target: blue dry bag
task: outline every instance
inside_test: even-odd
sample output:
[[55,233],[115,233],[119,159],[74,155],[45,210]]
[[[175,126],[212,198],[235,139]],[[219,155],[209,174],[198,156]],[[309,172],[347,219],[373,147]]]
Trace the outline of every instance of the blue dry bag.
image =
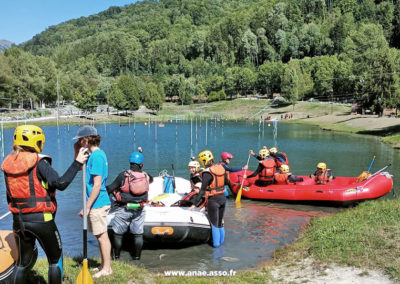
[[166,176],[162,177],[164,178],[163,187],[164,185],[164,192],[170,194],[174,193],[173,181],[173,177],[171,176]]

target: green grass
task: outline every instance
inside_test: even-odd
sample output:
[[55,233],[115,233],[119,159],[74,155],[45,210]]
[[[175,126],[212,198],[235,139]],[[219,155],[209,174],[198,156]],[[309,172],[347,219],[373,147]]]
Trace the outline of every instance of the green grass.
[[[334,263],[372,269],[379,269],[383,270],[396,280],[400,280],[400,198],[392,200],[386,200],[366,202],[354,208],[348,209],[331,216],[313,219],[310,224],[297,243],[285,250],[278,252],[277,255],[283,261],[295,261],[296,257],[305,257],[312,256],[321,261],[327,263]],[[290,259],[290,255],[295,255],[295,259]]]

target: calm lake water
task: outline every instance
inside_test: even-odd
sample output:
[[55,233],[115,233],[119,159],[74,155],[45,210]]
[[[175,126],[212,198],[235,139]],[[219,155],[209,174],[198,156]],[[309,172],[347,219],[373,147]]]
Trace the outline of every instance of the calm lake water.
[[[400,152],[383,144],[375,137],[339,133],[324,131],[312,126],[280,123],[274,124],[251,122],[203,121],[191,122],[175,121],[165,123],[165,127],[155,127],[154,122],[149,126],[142,123],[119,125],[96,125],[99,133],[102,137],[101,148],[106,152],[109,162],[109,176],[108,183],[111,183],[118,173],[129,166],[128,159],[131,152],[141,145],[145,157],[144,169],[155,177],[165,168],[172,175],[171,163],[174,165],[176,176],[188,178],[187,164],[191,156],[195,156],[204,149],[210,149],[218,161],[221,152],[228,151],[235,155],[230,166],[240,167],[246,164],[249,148],[257,152],[264,144],[268,147],[275,146],[288,154],[292,173],[300,175],[313,173],[318,162],[325,161],[336,176],[358,176],[363,170],[367,170],[374,155],[377,157],[370,172],[374,172],[391,163],[389,171],[395,178],[394,192],[398,192],[396,179],[399,175]],[[241,269],[254,267],[271,258],[275,250],[293,242],[297,237],[302,227],[308,223],[311,217],[337,212],[346,209],[331,207],[243,200],[241,210],[235,209],[234,200],[230,198],[225,216],[225,224],[227,232],[225,245],[217,250],[206,244],[176,249],[155,248],[147,247],[143,252],[141,262],[148,269],[161,271],[167,269],[206,270],[216,270]],[[81,208],[81,192],[82,176],[80,172],[66,191],[56,193],[59,207],[56,219],[63,243],[64,255],[73,256],[82,255],[82,219],[77,215]],[[79,126],[64,126],[59,128],[59,136],[56,127],[44,127],[46,141],[43,153],[50,155],[53,159],[53,166],[61,176],[73,160],[73,138]],[[1,215],[7,212],[4,178],[1,172],[0,177],[0,201]],[[95,238],[89,234],[88,257],[100,256]],[[4,131],[6,155],[11,151],[13,129]],[[12,217],[8,216],[0,222],[0,229],[12,229]],[[249,166],[250,170],[256,170],[257,160],[251,157]],[[129,260],[127,252],[122,258]],[[394,195],[390,194],[384,198],[390,198]]]

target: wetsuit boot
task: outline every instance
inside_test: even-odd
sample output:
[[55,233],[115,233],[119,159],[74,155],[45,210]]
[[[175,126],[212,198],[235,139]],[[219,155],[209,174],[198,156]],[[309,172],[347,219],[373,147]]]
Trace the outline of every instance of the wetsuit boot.
[[219,229],[220,237],[220,243],[221,245],[224,244],[225,236],[225,231],[224,227],[219,227],[221,228],[217,228]]
[[131,254],[132,258],[135,260],[139,260],[141,256],[141,253],[143,245],[143,235],[141,234],[134,234],[134,250]]
[[114,252],[113,258],[114,260],[118,260],[120,257],[120,252],[122,247],[123,235],[119,234],[118,234],[114,232],[112,240],[112,244]]
[[48,270],[48,283],[50,284],[57,283],[61,284],[62,282],[62,272],[60,268],[59,264],[50,264]]
[[221,243],[220,242],[220,233],[219,228],[215,227],[212,223],[211,226],[212,232],[213,246],[214,247],[216,248],[219,247]]

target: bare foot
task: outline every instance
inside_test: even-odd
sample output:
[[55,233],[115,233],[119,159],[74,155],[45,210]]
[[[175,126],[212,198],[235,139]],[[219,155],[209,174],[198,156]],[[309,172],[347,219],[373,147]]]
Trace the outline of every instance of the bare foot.
[[93,278],[97,278],[110,275],[112,274],[112,270],[110,270],[112,269],[108,270],[103,269],[101,270],[95,274],[94,273]]

